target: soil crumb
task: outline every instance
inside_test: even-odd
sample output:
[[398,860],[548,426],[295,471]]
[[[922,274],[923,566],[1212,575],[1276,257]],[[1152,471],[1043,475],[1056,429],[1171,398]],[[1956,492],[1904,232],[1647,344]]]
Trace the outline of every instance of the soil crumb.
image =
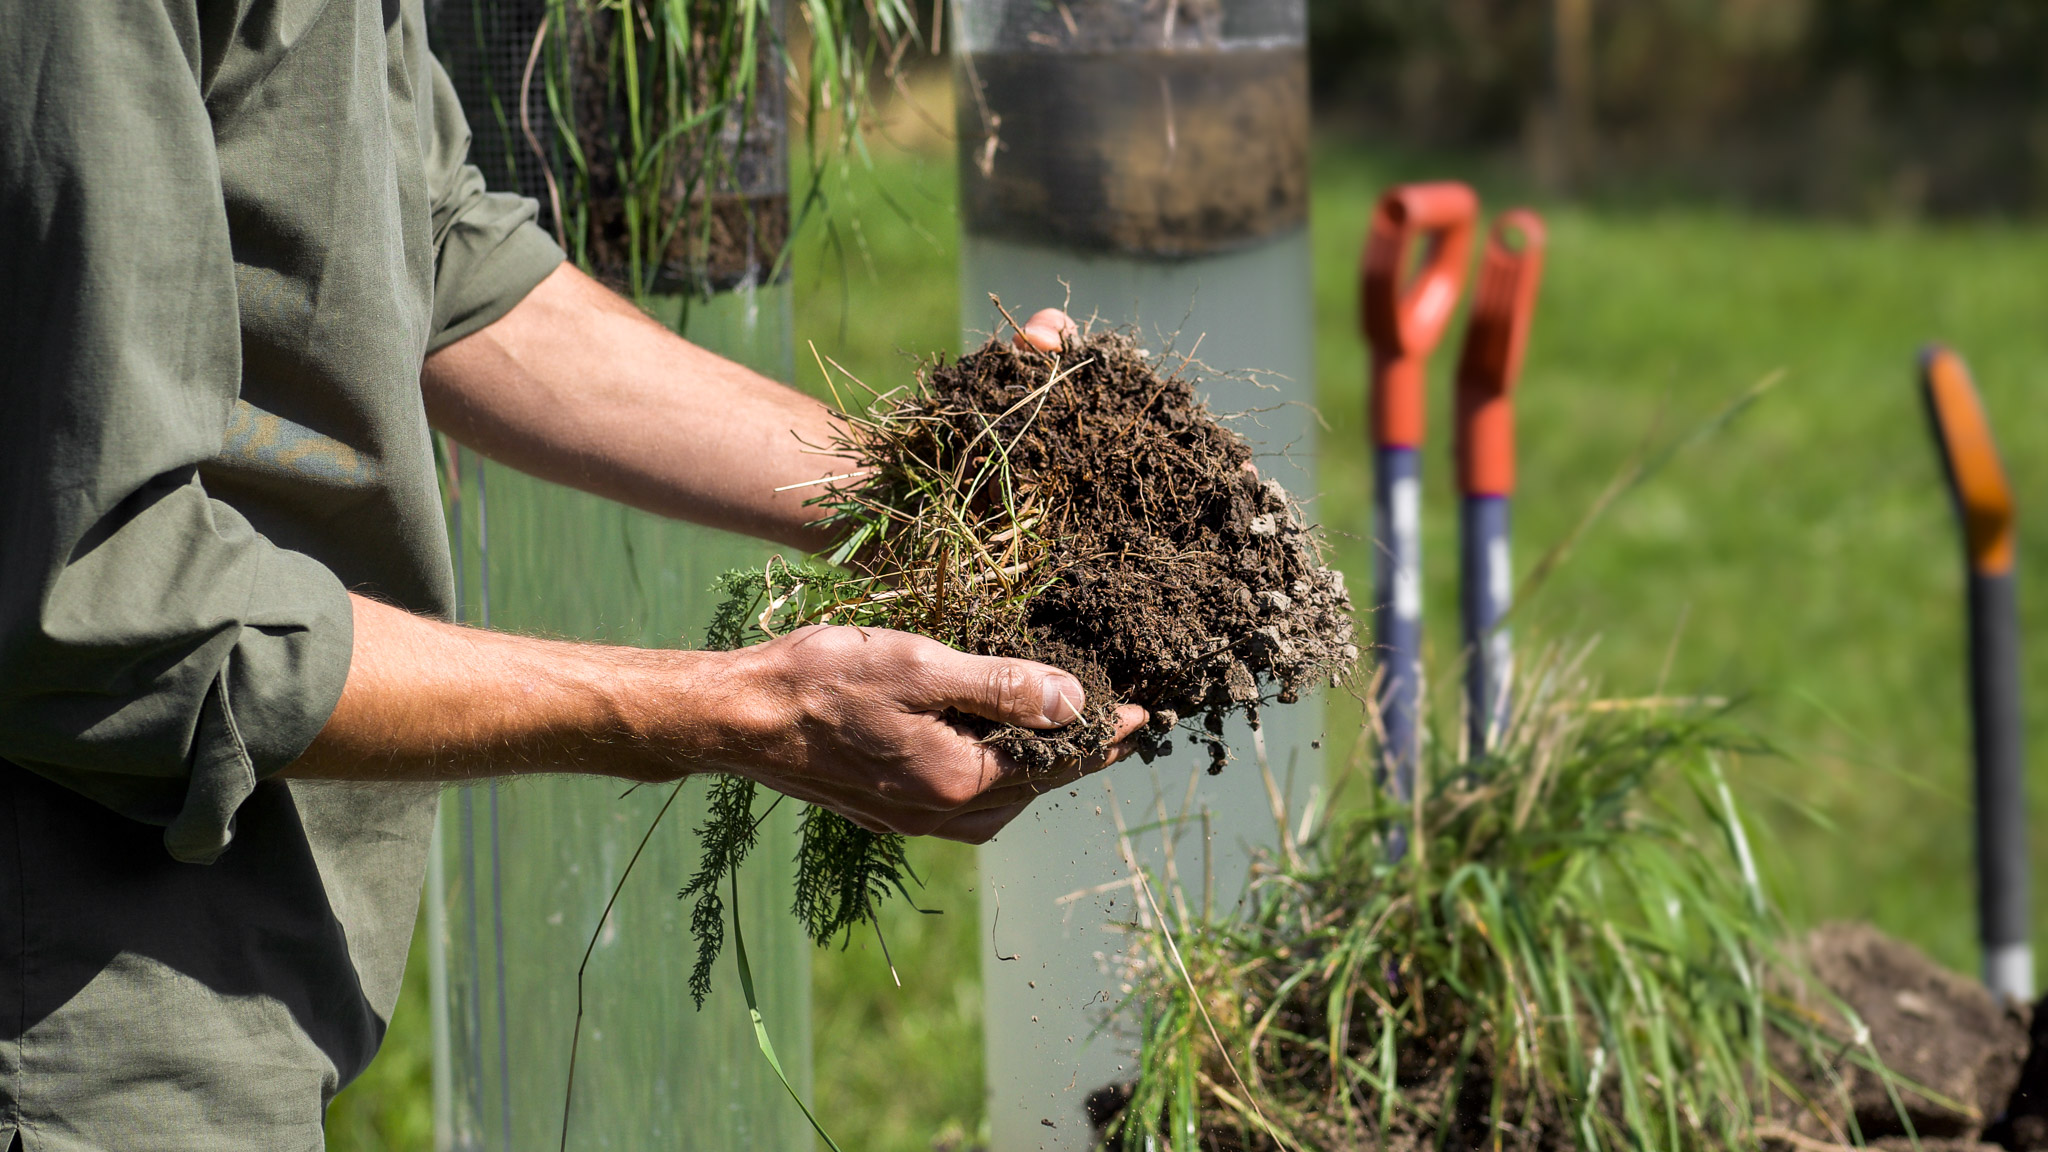
[[1147,758],[1172,750],[1167,736],[1178,725],[1196,729],[1216,771],[1229,757],[1220,735],[1227,714],[1248,715],[1351,672],[1359,656],[1343,577],[1324,561],[1319,536],[1281,485],[1256,475],[1250,445],[1199,402],[1186,363],[1172,369],[1146,354],[1123,332],[1107,331],[1073,341],[1054,354],[997,342],[922,372],[923,389],[854,424],[854,447],[874,471],[857,495],[905,525],[857,555],[855,565],[902,588],[910,626],[972,652],[1039,660],[1074,672],[1089,695],[1084,719],[1052,733],[979,725],[986,738],[1035,770],[1105,749],[1116,704],[1136,703],[1153,714],[1138,747]]

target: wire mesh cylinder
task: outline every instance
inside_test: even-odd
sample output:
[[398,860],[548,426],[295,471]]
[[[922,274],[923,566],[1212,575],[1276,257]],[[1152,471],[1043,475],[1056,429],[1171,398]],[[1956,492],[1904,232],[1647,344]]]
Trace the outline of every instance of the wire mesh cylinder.
[[[562,774],[451,789],[444,798],[427,894],[434,1013],[436,1142],[439,1149],[537,1149],[566,1140],[569,1149],[751,1149],[808,1147],[810,1130],[759,1052],[728,947],[702,1012],[689,999],[689,909],[675,895],[697,867],[695,828],[705,820],[702,782],[686,787],[640,849],[670,790]],[[652,248],[655,266],[635,285],[604,235],[604,181],[578,180],[538,75],[550,60],[535,39],[546,12],[594,8],[577,0],[442,0],[431,12],[433,38],[473,125],[472,157],[491,186],[539,198],[544,221],[592,271],[635,294],[649,313],[697,343],[781,380],[791,377],[791,294],[787,277],[772,276],[786,238],[786,160],[779,66],[746,128],[702,146],[728,149],[726,177],[699,200],[743,229],[707,247],[703,236]],[[534,479],[447,443],[442,458],[464,620],[493,627],[656,648],[701,643],[720,573],[765,562],[766,546],[725,533],[684,525]],[[797,808],[784,805],[763,824],[761,849],[742,874],[738,901],[765,1018],[784,1067],[806,1095],[810,1080],[809,944],[789,914]],[[568,91],[601,92],[600,78],[571,69]],[[601,114],[572,129],[603,134]],[[611,915],[602,912],[623,877]]]
[[[720,76],[736,62],[719,58],[723,41],[699,28],[682,60],[633,69],[631,97],[620,53],[619,9],[589,0],[439,0],[430,13],[431,35],[471,122],[471,157],[491,186],[533,197],[542,205],[542,223],[561,239],[570,255],[604,281],[632,295],[669,294],[705,296],[787,277],[785,255],[790,227],[782,1],[769,2],[757,33],[752,92],[719,115]],[[754,0],[718,0],[686,6],[689,18],[715,24]],[[636,133],[632,115],[647,120]]]

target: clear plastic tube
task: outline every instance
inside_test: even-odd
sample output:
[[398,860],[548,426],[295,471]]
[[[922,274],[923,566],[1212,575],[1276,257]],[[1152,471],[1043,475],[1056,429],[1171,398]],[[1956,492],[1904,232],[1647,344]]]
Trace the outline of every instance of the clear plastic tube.
[[[568,1146],[573,1149],[746,1150],[807,1147],[811,1131],[757,1051],[729,948],[702,1013],[689,999],[689,908],[675,897],[697,864],[693,828],[704,820],[702,784],[688,785],[652,836],[602,929],[598,917],[670,788],[627,786],[609,779],[554,776],[451,789],[444,798],[428,897],[435,958],[437,1140],[443,1149],[523,1150],[555,1147],[561,1135],[572,1033],[576,1027],[578,965],[596,931],[586,978]],[[767,549],[739,537],[665,520],[521,475],[460,449],[450,491],[466,619],[500,628],[655,647],[700,643],[714,600],[709,588],[722,571],[763,563]],[[797,807],[785,804],[765,823],[760,847],[741,875],[740,903],[764,1014],[785,1067],[806,1094],[810,1080],[809,944],[789,914]],[[785,283],[689,301],[686,334],[694,341],[785,379],[790,371],[790,288]],[[683,299],[653,301],[664,321],[682,322]]]
[[[1197,390],[1257,446],[1259,468],[1302,498],[1316,493],[1311,266],[1307,228],[1307,101],[1302,0],[960,0],[954,74],[961,144],[963,333],[971,347],[999,325],[991,292],[1017,317],[1061,303],[1080,321],[1130,326],[1144,345],[1202,378]],[[1224,734],[1237,758],[1211,778],[1206,755],[1188,748],[1149,767],[1130,762],[1041,800],[981,851],[985,1018],[992,1152],[1089,1149],[1093,1141],[1083,1102],[1092,1091],[1135,1075],[1137,1005],[1118,1017],[1127,926],[1156,899],[1169,914],[1227,914],[1241,895],[1252,852],[1275,846],[1282,820],[1295,825],[1323,780],[1322,701],[1269,708],[1257,737],[1240,721]],[[1131,881],[1131,860],[1148,870],[1150,895]]]

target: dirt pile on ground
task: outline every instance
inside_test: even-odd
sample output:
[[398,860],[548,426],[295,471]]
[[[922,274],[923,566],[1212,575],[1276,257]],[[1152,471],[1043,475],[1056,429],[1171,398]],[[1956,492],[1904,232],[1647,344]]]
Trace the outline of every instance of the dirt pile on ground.
[[922,390],[855,424],[855,448],[874,471],[856,494],[862,509],[885,512],[892,528],[856,555],[855,565],[901,589],[904,623],[969,651],[1043,661],[1073,671],[1090,694],[1085,720],[1054,733],[988,729],[987,738],[1035,768],[1102,749],[1116,703],[1136,702],[1154,715],[1143,749],[1149,754],[1167,750],[1166,733],[1198,718],[1216,768],[1228,758],[1220,737],[1227,713],[1250,714],[1349,672],[1359,657],[1343,578],[1324,562],[1319,539],[1285,489],[1253,472],[1251,447],[1199,402],[1185,364],[1167,371],[1121,332],[1105,332],[1048,353],[995,343],[924,373]]
[[[1373,1131],[1361,1138],[1357,1113],[1347,1118],[1334,1098],[1325,1115],[1289,1116],[1290,1124],[1315,1152],[1565,1152],[1579,1147],[1572,1124],[1551,1102],[1509,1092],[1496,1128],[1492,1111],[1496,1054],[1483,1042],[1469,1053],[1461,1053],[1458,1038],[1467,1030],[1468,1018],[1457,1006],[1444,1002],[1431,1009],[1428,1025],[1404,1034],[1395,1047],[1394,1064],[1402,1105],[1365,1121]],[[1197,1136],[1201,1152],[1283,1152],[1281,1144],[1264,1135],[1230,1126],[1208,1125]],[[1133,1084],[1102,1087],[1085,1099],[1085,1108],[1100,1140],[1133,1099]],[[1301,1085],[1325,1092],[1331,1087],[1326,1058],[1305,1048],[1289,1072]],[[1284,1013],[1274,1022],[1274,1032],[1291,1032],[1305,1024],[1325,1024],[1294,1013]],[[1210,1079],[1227,1084],[1232,1073],[1220,1065],[1208,1072]],[[1449,1117],[1448,1132],[1432,1121],[1433,1117]]]
[[[2048,1152],[2048,998],[2033,1008],[1999,1003],[1980,984],[1941,968],[1918,949],[1864,924],[1846,923],[1817,928],[1796,950],[1803,964],[1840,1005],[1813,990],[1795,994],[1837,1042],[1820,1069],[1781,1033],[1773,1035],[1773,1062],[1799,1090],[1804,1103],[1774,1092],[1771,1117],[1760,1119],[1755,1133],[1766,1152],[1821,1152],[1858,1143],[1905,1152],[1917,1141],[1922,1152]],[[1457,1093],[1452,1132],[1390,1130],[1374,1148],[1400,1152],[1447,1149],[1511,1148],[1558,1152],[1578,1147],[1578,1135],[1541,1110],[1511,1100],[1497,1132],[1487,1114],[1491,1094],[1490,1053],[1476,1052],[1462,1082],[1452,1079],[1453,1053],[1419,1033],[1405,1040],[1398,1062],[1403,1090],[1411,1099],[1438,1103]],[[1262,1152],[1275,1146],[1261,1138],[1247,1144],[1235,1130],[1213,1129],[1201,1134],[1204,1152]],[[1130,1090],[1120,1085],[1099,1090],[1088,1102],[1099,1131],[1121,1112]],[[1861,1021],[1891,1080],[1857,1061],[1857,1029],[1841,1005]],[[1457,1031],[1432,1027],[1427,1032],[1456,1036]],[[1319,1147],[1348,1150],[1350,1145],[1334,1142]]]
[[[1794,1136],[1840,1142],[1853,1125],[1868,1140],[1908,1136],[1908,1126],[1918,1137],[1975,1143],[2006,1113],[2029,1050],[2028,1012],[2022,1007],[2002,1005],[1979,983],[1941,968],[1918,949],[1859,922],[1824,925],[1809,935],[1801,948],[1806,968],[1868,1028],[1871,1044],[1893,1081],[1847,1058],[1832,1066],[1842,1090],[1831,1093],[1810,1080],[1804,1086],[1821,1107],[1782,1113],[1786,1134],[1777,1141],[1788,1148],[1799,1146]],[[1856,1039],[1856,1027],[1835,1007],[1808,999],[1808,1007],[1829,1021],[1827,1031],[1848,1043]]]

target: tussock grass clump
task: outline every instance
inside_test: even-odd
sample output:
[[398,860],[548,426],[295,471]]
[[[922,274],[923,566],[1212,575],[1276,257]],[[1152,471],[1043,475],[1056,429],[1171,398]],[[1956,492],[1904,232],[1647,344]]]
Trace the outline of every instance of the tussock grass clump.
[[[1215,772],[1229,759],[1220,735],[1229,713],[1249,714],[1347,674],[1358,658],[1345,584],[1285,489],[1253,472],[1250,446],[1199,403],[1186,360],[1172,367],[1141,352],[1126,334],[1109,330],[1044,353],[995,340],[957,361],[927,366],[911,387],[873,395],[864,411],[847,413],[844,437],[818,449],[855,462],[813,500],[845,540],[826,566],[771,563],[762,571],[731,573],[708,639],[713,648],[732,648],[817,622],[918,632],[970,653],[1038,660],[1073,672],[1088,694],[1081,719],[1046,733],[958,715],[958,724],[1036,772],[1107,750],[1119,704],[1142,704],[1153,717],[1136,742],[1146,759],[1168,752],[1177,727],[1206,747]],[[874,916],[877,903],[909,879],[899,837],[864,830],[832,812],[812,811],[803,820],[795,913],[820,944]],[[693,987],[701,999],[723,940],[721,882],[753,847],[753,784],[720,777],[703,837],[706,863],[681,895],[697,901],[693,921],[700,947]]]
[[[1466,762],[1438,741],[1427,761],[1428,790],[1409,808],[1392,808],[1381,795],[1323,821],[1314,836],[1255,869],[1245,912],[1225,922],[1173,922],[1161,900],[1144,902],[1126,1010],[1142,1012],[1143,1050],[1140,1078],[1093,1100],[1117,1147],[1135,1149],[1448,1149],[1754,1148],[1765,1135],[1810,1127],[1823,1144],[1859,1140],[1841,1093],[1844,1065],[1861,1062],[1888,1085],[1863,1028],[1779,950],[1782,929],[1759,886],[1745,829],[1718,765],[1731,735],[1715,715],[1595,699],[1567,664],[1539,667],[1497,752]],[[1389,859],[1397,828],[1413,847],[1403,859]]]

